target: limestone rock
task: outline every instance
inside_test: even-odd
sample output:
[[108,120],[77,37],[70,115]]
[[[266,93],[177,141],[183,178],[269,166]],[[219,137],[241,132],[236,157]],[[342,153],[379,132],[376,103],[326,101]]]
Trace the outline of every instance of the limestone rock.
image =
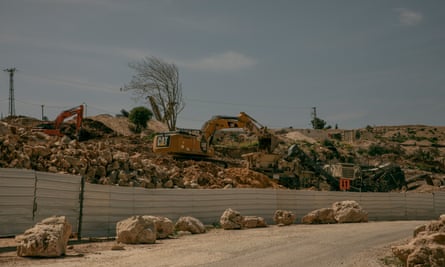
[[285,210],[276,210],[273,216],[273,218],[274,222],[278,225],[290,225],[294,223],[296,219],[296,215],[293,212]]
[[207,232],[206,231],[206,229],[204,225],[199,219],[189,216],[184,216],[179,218],[175,225],[175,229],[178,231],[187,231],[193,234],[198,234]]
[[267,224],[264,218],[263,217],[253,216],[243,216],[243,227],[246,228],[252,228],[263,227],[267,227]]
[[17,256],[44,257],[58,257],[65,254],[67,245],[72,228],[65,216],[54,216],[45,219],[35,225],[34,227],[26,230],[23,235],[16,236],[16,241],[19,243],[17,247]]
[[243,225],[243,218],[239,212],[230,208],[229,208],[224,211],[224,212],[220,218],[220,223],[222,228],[226,230],[235,229],[241,229]]
[[365,212],[357,202],[352,200],[348,200],[346,201],[342,201],[333,203],[332,208],[334,211],[334,216],[337,222],[340,223],[348,223],[363,222],[367,222],[368,220],[368,216],[367,212]]
[[156,233],[157,240],[158,239],[162,239],[166,238],[170,235],[172,235],[174,231],[174,225],[172,221],[169,218],[161,216],[152,216],[146,215],[142,217],[145,220],[152,220],[155,222],[157,235]]
[[399,246],[393,246],[392,249],[393,254],[399,258],[406,266],[433,267],[445,266],[445,224],[444,215],[441,215],[438,221],[433,221],[426,225],[421,225],[414,230],[414,237],[408,244]]
[[326,224],[337,223],[336,219],[334,217],[334,210],[331,208],[322,208],[310,212],[306,215],[301,220],[303,224]]
[[155,220],[148,218],[144,218],[144,216],[134,216],[118,222],[116,226],[117,242],[128,244],[152,244],[156,242],[157,231],[156,226]]

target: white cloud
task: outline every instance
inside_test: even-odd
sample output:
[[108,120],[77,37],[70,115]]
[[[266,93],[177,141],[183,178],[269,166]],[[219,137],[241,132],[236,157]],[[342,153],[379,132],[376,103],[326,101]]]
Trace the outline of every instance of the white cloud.
[[186,61],[182,62],[178,61],[178,66],[181,66],[197,70],[226,71],[234,71],[246,68],[249,68],[257,64],[256,60],[245,55],[237,52],[231,51],[220,54],[213,55],[196,60]]
[[396,11],[398,12],[399,16],[399,20],[402,25],[411,26],[419,24],[422,20],[423,19],[423,15],[421,13],[417,12],[404,8],[397,8]]

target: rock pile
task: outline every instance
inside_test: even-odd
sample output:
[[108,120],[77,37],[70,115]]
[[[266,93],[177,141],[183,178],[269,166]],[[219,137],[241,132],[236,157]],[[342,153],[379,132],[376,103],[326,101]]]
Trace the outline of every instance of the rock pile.
[[319,224],[342,223],[349,223],[368,222],[368,216],[367,212],[363,210],[359,204],[356,201],[350,200],[333,203],[331,208],[323,208],[315,210],[310,212],[301,219],[302,223],[307,224]]
[[277,183],[264,175],[247,169],[239,168],[233,168],[225,169],[213,163],[189,161],[182,162],[166,157],[155,156],[151,151],[151,142],[138,136],[120,137],[81,142],[65,137],[61,138],[50,136],[39,132],[33,133],[21,128],[14,127],[2,122],[0,128],[0,168],[22,168],[55,173],[65,173],[84,176],[87,182],[93,183],[126,186],[135,186],[149,188],[237,188],[241,187],[272,188],[278,188]]
[[393,254],[399,258],[406,266],[431,267],[436,267],[445,266],[445,214],[442,214],[439,218],[439,220],[433,221],[429,224],[420,226],[414,230],[414,237],[408,244],[399,246],[392,247]]
[[267,227],[267,224],[264,218],[256,216],[242,216],[240,212],[229,208],[225,210],[220,218],[220,223],[222,228],[226,230],[240,229],[244,228],[248,228]]
[[205,226],[197,219],[193,217],[187,216],[179,218],[175,225],[169,218],[161,216],[143,215],[136,215],[117,222],[116,227],[116,240],[118,243],[131,244],[154,244],[157,239],[164,239],[173,236],[175,231],[182,232],[188,232],[194,234],[205,233],[206,231]]
[[16,237],[17,243],[18,241],[17,252],[17,256],[42,257],[58,257],[65,254],[68,241],[71,234],[72,227],[68,222],[65,216],[54,216],[43,220],[32,228],[26,230],[24,234]]

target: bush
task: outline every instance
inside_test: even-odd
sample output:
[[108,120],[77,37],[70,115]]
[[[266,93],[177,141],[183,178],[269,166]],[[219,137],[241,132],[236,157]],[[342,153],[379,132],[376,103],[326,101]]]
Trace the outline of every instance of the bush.
[[142,129],[145,129],[147,125],[147,121],[148,121],[152,118],[153,114],[150,110],[146,108],[141,106],[142,107],[138,107],[134,108],[130,111],[129,118],[130,121],[135,124],[136,128],[133,130],[137,133],[140,133]]

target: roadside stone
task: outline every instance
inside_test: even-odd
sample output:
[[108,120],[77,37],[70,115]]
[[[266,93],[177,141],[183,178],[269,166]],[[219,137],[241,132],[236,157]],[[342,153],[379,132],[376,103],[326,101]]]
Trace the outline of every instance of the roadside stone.
[[393,254],[401,260],[406,266],[425,267],[440,267],[445,266],[445,222],[442,214],[439,219],[440,220],[433,221],[426,225],[421,225],[414,230],[414,236],[407,245],[393,246],[392,249]]
[[40,257],[58,257],[65,254],[69,237],[71,234],[72,227],[68,222],[65,216],[54,216],[45,219],[38,223],[32,228],[26,230],[24,234],[16,237],[16,241],[19,243],[17,247],[17,256]]
[[220,223],[222,228],[226,230],[237,229],[241,229],[243,225],[243,218],[239,212],[230,208],[229,208],[224,211],[224,212],[220,218]]
[[290,225],[294,223],[297,217],[296,216],[293,212],[285,210],[276,210],[273,216],[273,218],[274,222],[278,225]]
[[310,212],[306,215],[302,217],[301,222],[304,224],[328,224],[337,223],[336,219],[334,217],[334,210],[331,208],[322,208]]
[[360,205],[355,201],[351,200],[345,200],[347,201],[342,201],[333,203],[332,208],[334,211],[334,217],[338,223],[349,223],[364,222],[368,222],[368,213],[362,209]]
[[124,220],[117,222],[116,229],[117,238],[116,241],[126,244],[154,244],[156,241],[157,232],[155,220],[147,218],[143,216],[133,216]]
[[203,223],[198,219],[194,217],[188,216],[184,216],[179,218],[175,225],[175,229],[178,231],[187,231],[193,234],[198,234],[205,233],[206,229]]
[[172,221],[169,218],[161,216],[156,216],[144,215],[143,218],[145,220],[152,220],[155,222],[156,228],[156,235],[157,239],[164,239],[173,234],[174,230],[174,225]]
[[252,228],[263,227],[267,227],[267,224],[264,218],[263,217],[253,216],[243,216],[243,227],[246,228]]

